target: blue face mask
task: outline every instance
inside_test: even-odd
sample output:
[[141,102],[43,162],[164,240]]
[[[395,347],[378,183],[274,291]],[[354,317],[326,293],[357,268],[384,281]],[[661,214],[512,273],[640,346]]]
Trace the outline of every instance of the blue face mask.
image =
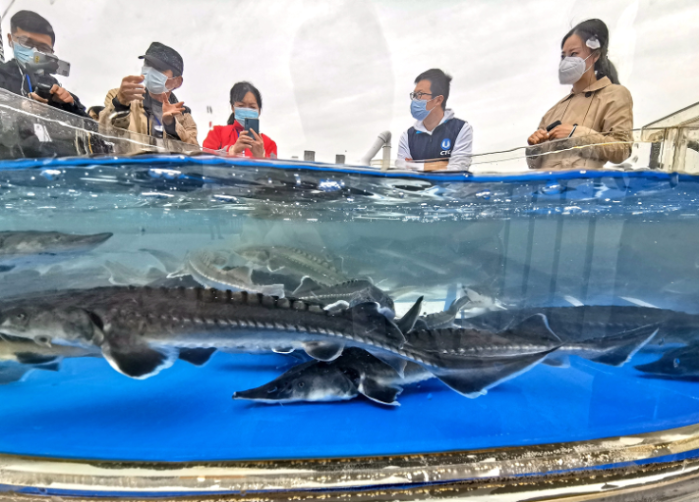
[[428,101],[422,100],[412,100],[411,103],[411,115],[417,120],[422,121],[428,117],[432,110],[427,110],[426,108]]
[[24,46],[16,42],[13,42],[13,50],[15,58],[23,67],[28,63],[32,61],[34,57],[35,49]]
[[169,90],[166,86],[168,78],[165,74],[151,67],[144,66],[142,72],[145,77],[144,84],[147,90],[153,94],[161,94],[165,93]]
[[244,119],[255,119],[259,118],[259,111],[251,108],[238,107],[234,107],[234,112],[235,120],[244,126]]

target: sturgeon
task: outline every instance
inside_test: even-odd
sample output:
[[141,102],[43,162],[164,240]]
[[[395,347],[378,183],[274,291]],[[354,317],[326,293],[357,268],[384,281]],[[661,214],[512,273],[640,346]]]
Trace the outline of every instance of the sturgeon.
[[306,277],[323,286],[333,286],[348,281],[348,277],[342,273],[328,260],[307,251],[296,248],[276,246],[267,247],[259,246],[251,246],[236,250],[237,254],[257,267],[265,267],[271,272],[279,272],[297,278],[301,283]]
[[[258,293],[271,296],[285,297],[284,284],[259,285],[254,283],[252,279],[252,269],[245,267],[226,268],[230,256],[225,251],[202,250],[190,251],[186,256],[184,271],[181,275],[189,274],[200,284],[206,287],[223,290],[246,291],[252,293]],[[169,277],[174,277],[178,274],[170,274]]]
[[375,303],[366,303],[338,313],[329,313],[320,306],[295,299],[210,289],[154,289],[146,287],[105,287],[88,290],[66,291],[0,302],[0,332],[33,340],[43,345],[62,344],[99,348],[113,369],[132,378],[147,378],[172,365],[181,349],[227,349],[260,352],[304,350],[316,360],[330,361],[339,357],[345,347],[359,347],[388,359],[400,359],[418,364],[461,394],[472,397],[481,394],[483,379],[490,378],[489,368],[508,366],[514,371],[538,362],[555,349],[528,352],[522,357],[499,356],[496,352],[485,358],[472,354],[444,353],[431,350],[428,336],[420,337],[418,346],[408,342],[403,332],[412,329],[417,316],[420,302],[403,318],[395,323],[380,313]]
[[35,369],[56,371],[61,360],[68,357],[83,357],[97,355],[101,355],[97,349],[90,350],[78,347],[64,346],[52,346],[38,345],[33,341],[0,334],[0,384],[5,384],[21,380],[27,373]]
[[568,364],[566,360],[567,356],[574,355],[599,363],[612,366],[621,366],[627,362],[640,350],[660,333],[667,334],[688,336],[699,332],[699,316],[650,308],[607,306],[582,306],[580,307],[557,307],[533,308],[503,312],[493,312],[468,319],[464,326],[491,332],[501,332],[518,323],[523,318],[538,314],[546,317],[552,330],[561,340],[561,349],[546,362],[551,365],[564,366]]
[[664,353],[661,358],[653,362],[648,363],[635,366],[636,369],[650,375],[667,378],[686,379],[695,379],[699,378],[699,343],[695,342],[686,346],[670,350]]
[[111,237],[113,233],[103,233],[84,235],[77,235],[51,231],[1,231],[0,236],[0,272],[5,272],[20,266],[35,266],[39,264],[53,263],[70,257],[75,254],[84,253],[103,243]]
[[233,399],[248,400],[271,404],[301,402],[326,402],[350,400],[362,395],[379,404],[395,406],[399,405],[396,399],[401,392],[404,384],[432,378],[432,374],[426,371],[420,365],[409,363],[402,378],[396,370],[365,350],[351,347],[345,350],[342,355],[332,362],[311,361],[295,366],[276,379],[259,387],[233,393]]
[[386,309],[394,313],[395,309],[393,300],[383,291],[368,280],[351,280],[332,286],[322,286],[312,283],[312,281],[304,281],[301,286],[294,291],[294,296],[305,301],[316,301],[324,305],[328,308],[332,306],[341,304],[348,308],[366,302],[377,302],[381,308]]

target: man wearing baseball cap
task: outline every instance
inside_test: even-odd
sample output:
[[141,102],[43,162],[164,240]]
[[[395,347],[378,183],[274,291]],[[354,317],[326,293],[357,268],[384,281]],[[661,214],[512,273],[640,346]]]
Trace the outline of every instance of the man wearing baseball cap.
[[183,59],[177,51],[159,42],[152,42],[145,55],[138,57],[144,60],[142,75],[123,77],[120,88],[110,90],[105,98],[104,109],[99,115],[100,123],[142,134],[174,139],[197,145],[197,127],[189,108],[185,107],[183,102],[179,102],[172,91],[180,87],[183,82]]

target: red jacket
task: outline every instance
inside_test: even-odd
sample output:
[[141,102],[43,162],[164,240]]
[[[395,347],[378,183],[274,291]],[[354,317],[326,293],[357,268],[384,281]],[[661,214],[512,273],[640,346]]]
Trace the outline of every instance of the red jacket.
[[[214,126],[207,136],[203,143],[203,148],[215,150],[224,150],[228,151],[231,146],[235,144],[243,127],[237,120],[233,125],[219,126]],[[260,134],[264,142],[265,157],[270,158],[277,158],[277,147],[276,143],[264,134]],[[252,157],[251,151],[247,148],[244,152],[245,157]]]

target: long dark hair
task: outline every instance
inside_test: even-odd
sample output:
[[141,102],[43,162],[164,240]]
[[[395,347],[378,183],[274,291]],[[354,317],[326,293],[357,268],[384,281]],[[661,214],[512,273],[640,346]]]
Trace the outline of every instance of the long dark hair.
[[[262,110],[262,99],[259,90],[252,84],[246,81],[235,83],[230,91],[230,104],[232,105],[236,102],[242,101],[249,91],[255,96],[259,109]],[[235,121],[234,113],[232,113],[229,118],[227,124],[232,125]]]
[[600,48],[592,51],[598,51],[600,56],[594,66],[597,77],[601,78],[605,76],[609,78],[613,84],[620,84],[617,71],[614,65],[608,58],[609,36],[609,31],[605,23],[598,19],[590,19],[580,23],[567,33],[561,44],[562,48],[568,38],[574,34],[579,36],[585,44],[590,38],[596,38],[600,44]]

